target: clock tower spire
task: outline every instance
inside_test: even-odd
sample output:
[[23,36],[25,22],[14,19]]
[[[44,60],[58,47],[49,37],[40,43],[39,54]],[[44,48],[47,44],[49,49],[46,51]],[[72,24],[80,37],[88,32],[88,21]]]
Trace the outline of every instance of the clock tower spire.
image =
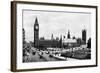
[[36,17],[34,25],[34,46],[37,47],[39,46],[39,25],[37,17]]

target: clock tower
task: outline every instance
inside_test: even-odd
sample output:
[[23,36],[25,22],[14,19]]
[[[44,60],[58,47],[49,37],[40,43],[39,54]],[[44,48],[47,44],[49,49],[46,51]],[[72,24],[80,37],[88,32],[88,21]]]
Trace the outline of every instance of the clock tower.
[[35,19],[34,28],[34,47],[38,47],[39,45],[39,26],[37,18]]

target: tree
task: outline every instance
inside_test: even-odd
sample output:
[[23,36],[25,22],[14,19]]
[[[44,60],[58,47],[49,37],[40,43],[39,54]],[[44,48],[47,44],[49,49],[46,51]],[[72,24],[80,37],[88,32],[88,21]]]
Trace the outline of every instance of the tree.
[[87,48],[91,48],[91,39],[90,37],[87,44]]

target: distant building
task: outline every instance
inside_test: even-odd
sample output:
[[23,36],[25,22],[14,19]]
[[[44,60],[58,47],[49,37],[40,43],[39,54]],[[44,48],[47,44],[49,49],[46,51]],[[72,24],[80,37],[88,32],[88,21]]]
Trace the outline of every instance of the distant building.
[[39,46],[40,48],[51,47],[60,47],[61,44],[60,41],[54,40],[46,39],[44,40],[39,40]]
[[40,40],[45,40],[45,38],[43,37],[41,37]]
[[56,40],[59,40],[59,37],[56,37]]
[[82,39],[84,43],[85,45],[86,43],[86,30],[84,28],[82,31]]
[[67,48],[74,47],[76,46],[77,42],[77,40],[75,39],[70,39],[64,38],[66,39],[63,39],[62,43],[64,48],[67,47]]
[[77,38],[77,44],[79,45],[83,45],[84,43],[84,42],[81,38]]

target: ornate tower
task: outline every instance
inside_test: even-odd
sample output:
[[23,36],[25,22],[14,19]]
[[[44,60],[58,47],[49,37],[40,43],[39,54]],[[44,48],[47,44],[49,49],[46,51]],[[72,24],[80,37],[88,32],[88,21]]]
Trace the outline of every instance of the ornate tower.
[[53,35],[52,33],[51,40],[54,40]]
[[86,43],[86,30],[84,28],[82,31],[82,39],[84,42],[85,45]]
[[68,29],[68,33],[67,38],[70,39],[70,33]]
[[35,19],[34,30],[34,47],[38,47],[39,45],[39,26],[37,18]]
[[23,27],[23,44],[25,44],[25,31]]
[[60,37],[59,43],[60,42],[59,46],[60,45],[59,47],[62,48],[63,44],[62,46],[62,34]]

